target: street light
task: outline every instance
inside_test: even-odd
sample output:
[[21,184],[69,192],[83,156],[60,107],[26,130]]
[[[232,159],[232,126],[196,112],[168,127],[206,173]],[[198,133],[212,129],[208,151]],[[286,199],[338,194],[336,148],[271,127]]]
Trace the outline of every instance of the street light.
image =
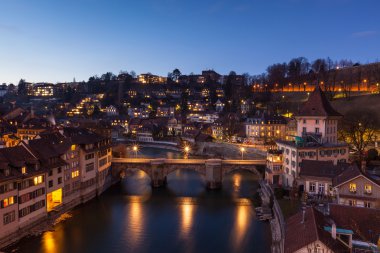
[[188,155],[190,151],[190,147],[189,146],[185,146],[184,148],[185,158],[188,158]]
[[135,158],[137,158],[138,146],[136,145],[135,144],[132,148],[135,153]]
[[241,154],[241,160],[245,159],[244,158],[244,156],[245,148],[243,147],[240,148]]

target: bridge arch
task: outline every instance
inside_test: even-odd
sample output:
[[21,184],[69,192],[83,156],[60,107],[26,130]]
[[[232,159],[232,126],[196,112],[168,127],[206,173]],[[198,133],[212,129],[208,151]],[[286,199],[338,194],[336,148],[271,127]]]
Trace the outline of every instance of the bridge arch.
[[135,171],[141,171],[145,173],[149,178],[151,180],[153,180],[153,176],[151,168],[150,168],[146,166],[127,165],[124,165],[121,170],[121,173],[125,173],[125,176],[128,176],[128,172]]
[[259,177],[261,177],[261,176],[257,169],[256,170],[256,166],[248,165],[250,166],[244,165],[232,165],[230,166],[224,166],[222,170],[222,174],[223,178],[229,174],[230,174],[236,171],[248,171],[254,174]]
[[194,165],[190,165],[182,164],[184,165],[180,164],[182,165],[175,165],[169,166],[163,170],[165,170],[165,177],[166,177],[170,174],[174,173],[175,171],[182,170],[187,170],[194,171],[198,173],[203,176],[206,176],[205,167],[205,166]]

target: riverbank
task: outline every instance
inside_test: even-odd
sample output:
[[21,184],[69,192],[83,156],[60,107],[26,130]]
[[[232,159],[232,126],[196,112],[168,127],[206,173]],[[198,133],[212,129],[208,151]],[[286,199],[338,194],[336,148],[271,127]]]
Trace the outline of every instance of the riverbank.
[[272,208],[273,219],[270,220],[270,224],[272,236],[272,240],[271,253],[284,253],[285,227],[285,222],[283,214],[279,204],[274,196],[274,193],[268,184],[261,180],[260,184],[262,192],[262,201],[264,202]]

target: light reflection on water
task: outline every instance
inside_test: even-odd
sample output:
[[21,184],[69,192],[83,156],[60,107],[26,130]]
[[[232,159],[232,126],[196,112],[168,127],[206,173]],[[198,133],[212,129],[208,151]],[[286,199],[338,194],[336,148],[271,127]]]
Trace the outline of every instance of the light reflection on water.
[[45,251],[47,252],[54,253],[58,252],[56,246],[56,241],[53,232],[49,231],[48,231],[46,232],[45,232],[42,239],[43,241],[43,246]]
[[270,235],[269,224],[254,220],[254,208],[248,198],[255,189],[255,177],[250,172],[238,171],[227,176],[223,182],[223,189],[219,191],[210,191],[206,190],[205,180],[203,176],[191,170],[178,170],[168,175],[166,187],[152,190],[150,178],[142,171],[136,170],[129,172],[123,182],[106,193],[98,199],[75,210],[72,218],[59,225],[60,229],[52,232],[47,232],[33,240],[29,239],[17,246],[21,253],[31,252],[52,253],[56,252],[69,253],[134,252],[138,253],[159,252],[171,253],[178,252],[216,252],[220,253],[235,252],[269,252]]
[[125,235],[127,241],[129,241],[128,247],[131,252],[137,251],[143,242],[144,236],[144,217],[142,204],[143,198],[142,196],[129,196],[129,208],[126,209],[125,217],[126,217],[124,226],[126,231]]

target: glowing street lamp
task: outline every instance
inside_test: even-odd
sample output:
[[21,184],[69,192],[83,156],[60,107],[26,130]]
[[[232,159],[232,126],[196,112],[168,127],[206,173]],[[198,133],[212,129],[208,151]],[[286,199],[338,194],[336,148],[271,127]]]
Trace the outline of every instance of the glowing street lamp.
[[135,153],[135,158],[137,158],[138,146],[136,145],[135,144],[132,148]]
[[183,150],[184,150],[185,156],[185,158],[189,158],[188,157],[190,151],[190,147],[189,146],[185,146]]
[[244,158],[244,156],[245,148],[243,147],[240,148],[241,154],[241,160],[245,159]]

